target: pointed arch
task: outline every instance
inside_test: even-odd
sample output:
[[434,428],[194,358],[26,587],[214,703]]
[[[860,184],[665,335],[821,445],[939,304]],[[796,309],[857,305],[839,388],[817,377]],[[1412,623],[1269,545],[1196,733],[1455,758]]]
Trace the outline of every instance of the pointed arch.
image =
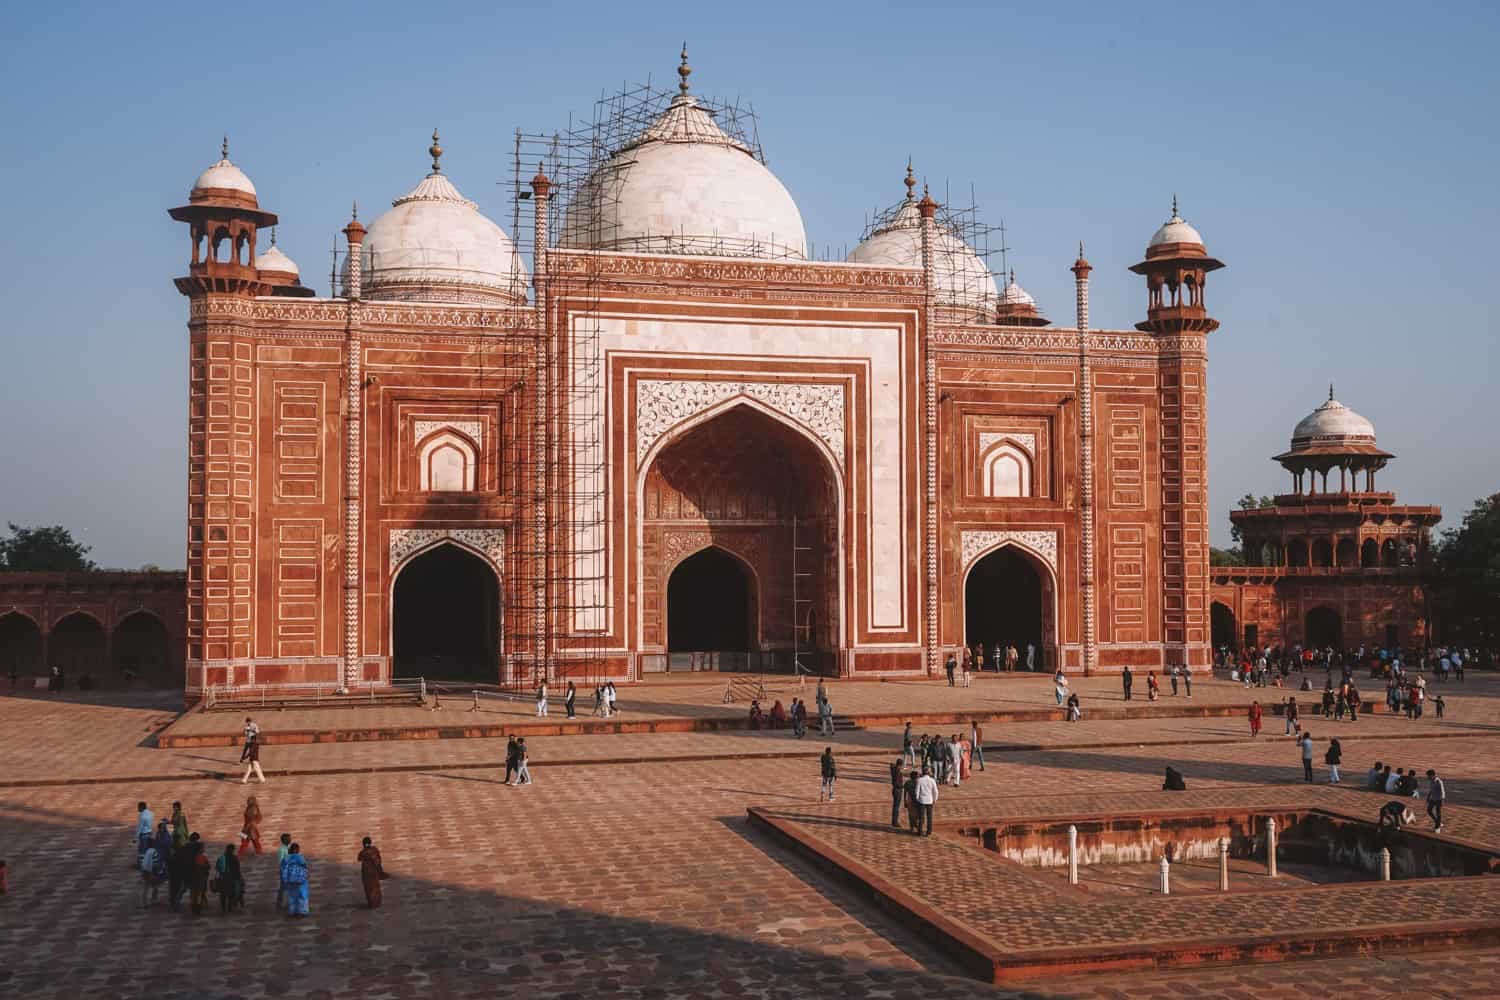
[[1031,453],[1013,439],[1005,438],[991,446],[981,457],[981,479],[983,496],[994,498],[1012,498],[1032,496],[1033,460]]
[[[1055,555],[1018,533],[995,532],[995,538],[976,544],[965,545],[964,569],[960,583],[964,644],[983,643],[988,647],[995,643],[1017,642],[1021,663],[1025,662],[1025,642],[1034,639],[1040,642],[1038,670],[1049,670],[1060,664],[1058,585]],[[1015,566],[1001,567],[1006,571],[995,575],[987,572],[997,559],[1003,560],[1008,556],[1014,556],[1035,574],[1036,591],[1026,591],[1027,581],[1014,575]],[[980,604],[988,597],[1006,612],[1004,621],[991,626],[979,626]],[[1008,612],[1025,610],[1019,606],[1035,599],[1039,620],[1027,624]],[[1011,587],[1020,586],[1019,601],[996,590],[1001,580]],[[1011,634],[983,634],[987,629],[992,633],[1006,632]],[[991,649],[989,663],[995,663]]]
[[470,437],[454,428],[445,426],[437,429],[427,435],[417,444],[418,466],[418,487],[421,492],[474,492],[477,488],[478,446]]

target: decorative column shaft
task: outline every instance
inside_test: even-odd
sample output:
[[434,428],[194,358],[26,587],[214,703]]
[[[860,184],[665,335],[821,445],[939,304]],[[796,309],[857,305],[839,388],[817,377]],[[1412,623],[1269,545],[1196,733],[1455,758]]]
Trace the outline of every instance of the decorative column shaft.
[[354,687],[362,678],[360,630],[362,597],[361,570],[362,394],[364,381],[360,316],[360,303],[362,279],[362,244],[366,229],[358,222],[356,213],[343,231],[348,241],[348,276],[346,280],[345,388],[345,489],[343,517],[344,545],[342,688]]
[[532,183],[534,218],[533,268],[535,351],[534,420],[531,446],[533,453],[532,553],[530,566],[533,612],[534,682],[551,679],[549,642],[548,531],[549,509],[548,501],[552,360],[547,297],[548,257],[548,203],[551,185],[540,164]]
[[918,205],[921,218],[921,240],[925,296],[922,347],[924,362],[923,372],[925,516],[924,520],[925,538],[925,601],[924,627],[926,670],[930,677],[940,670],[940,637],[938,631],[939,603],[939,536],[937,398],[937,374],[933,344],[934,339],[936,278],[935,271],[936,224],[934,218],[937,205],[924,188],[924,197]]
[[1085,258],[1080,243],[1080,253],[1071,270],[1075,274],[1077,327],[1079,339],[1080,385],[1079,389],[1080,457],[1080,573],[1083,625],[1083,668],[1085,676],[1090,675],[1096,665],[1094,466],[1093,417],[1089,322],[1088,283],[1091,266]]

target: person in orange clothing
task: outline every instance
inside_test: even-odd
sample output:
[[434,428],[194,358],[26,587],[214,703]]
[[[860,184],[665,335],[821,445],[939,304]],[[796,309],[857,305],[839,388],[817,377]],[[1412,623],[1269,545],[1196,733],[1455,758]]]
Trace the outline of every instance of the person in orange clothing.
[[250,796],[247,800],[243,816],[243,823],[238,851],[239,856],[247,854],[252,849],[258,856],[262,852],[261,843],[260,825],[262,818],[262,814],[255,796]]
[[1263,714],[1263,710],[1258,701],[1256,701],[1250,706],[1248,714],[1249,720],[1250,730],[1252,737],[1258,736],[1261,729]]
[[371,837],[364,837],[362,844],[362,848],[357,858],[361,866],[361,879],[368,907],[373,910],[379,908],[382,902],[382,892],[381,881],[389,877],[383,868],[380,851],[373,843]]

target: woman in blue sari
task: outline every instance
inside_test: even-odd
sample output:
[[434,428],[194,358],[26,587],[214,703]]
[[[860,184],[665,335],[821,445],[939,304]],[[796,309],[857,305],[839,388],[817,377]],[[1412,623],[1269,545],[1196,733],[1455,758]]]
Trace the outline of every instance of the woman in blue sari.
[[309,871],[307,863],[300,851],[300,844],[293,843],[285,859],[281,862],[280,877],[286,888],[287,908],[288,915],[295,917],[309,915]]

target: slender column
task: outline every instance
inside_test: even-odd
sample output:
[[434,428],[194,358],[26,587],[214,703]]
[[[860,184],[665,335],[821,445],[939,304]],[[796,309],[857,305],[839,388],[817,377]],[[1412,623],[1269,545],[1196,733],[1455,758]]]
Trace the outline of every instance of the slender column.
[[1229,889],[1229,860],[1230,842],[1228,838],[1221,838],[1219,842],[1218,854],[1219,860],[1219,891],[1226,893]]
[[940,656],[938,626],[939,588],[939,512],[937,478],[937,376],[933,344],[936,278],[935,267],[936,226],[934,217],[937,205],[924,188],[924,197],[918,206],[921,217],[922,258],[924,273],[925,301],[923,331],[924,380],[925,540],[925,637],[927,674],[934,675],[938,672]]
[[1274,818],[1267,818],[1266,823],[1268,875],[1273,878],[1278,877],[1277,858],[1277,825]]
[[1094,523],[1094,462],[1093,419],[1089,323],[1088,283],[1091,266],[1084,256],[1083,246],[1080,242],[1079,257],[1071,269],[1075,276],[1077,329],[1079,337],[1079,366],[1080,370],[1079,405],[1080,440],[1080,538],[1081,560],[1080,575],[1083,623],[1083,667],[1085,676],[1092,674],[1096,657],[1096,637]]
[[551,185],[540,164],[532,181],[534,220],[533,268],[535,351],[534,415],[532,440],[533,534],[531,573],[532,578],[534,682],[551,678],[549,647],[548,580],[548,504],[551,379],[551,347],[548,328],[547,284],[548,258],[548,202]]
[[1079,880],[1078,869],[1078,831],[1076,825],[1068,826],[1068,880],[1070,884],[1077,885]]
[[1171,865],[1169,860],[1165,855],[1160,859],[1159,866],[1159,874],[1160,892],[1164,895],[1170,894],[1170,871]]
[[361,680],[361,523],[360,501],[362,477],[361,463],[363,367],[360,303],[362,291],[362,244],[366,229],[358,222],[356,205],[351,221],[343,230],[348,242],[348,276],[346,282],[345,383],[345,489],[343,517],[344,547],[343,613],[344,617],[342,688],[350,688]]

